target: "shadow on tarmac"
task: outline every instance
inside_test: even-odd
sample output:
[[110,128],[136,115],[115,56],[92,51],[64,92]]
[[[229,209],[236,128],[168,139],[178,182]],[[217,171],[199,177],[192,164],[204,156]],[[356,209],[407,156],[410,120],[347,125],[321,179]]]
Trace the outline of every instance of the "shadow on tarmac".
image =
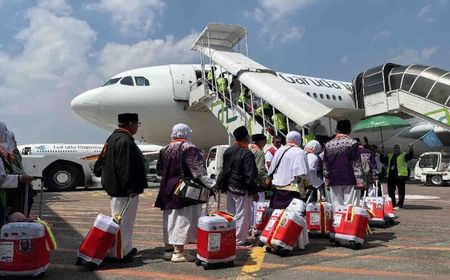
[[403,208],[405,210],[438,210],[442,209],[442,207],[427,205],[404,205]]

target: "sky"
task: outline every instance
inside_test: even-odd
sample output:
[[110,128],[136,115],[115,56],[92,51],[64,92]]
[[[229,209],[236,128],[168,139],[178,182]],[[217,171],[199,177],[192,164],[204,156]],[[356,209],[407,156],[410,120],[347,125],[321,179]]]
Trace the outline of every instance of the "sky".
[[365,69],[388,62],[407,64],[420,63],[450,70],[450,0],[333,0],[256,0],[252,1],[230,0],[191,0],[0,0],[0,101],[0,120],[5,122],[10,130],[14,131],[19,144],[44,143],[103,143],[109,133],[82,119],[71,110],[69,101],[82,92],[101,85],[115,74],[133,68],[174,63],[199,63],[199,56],[190,50],[191,43],[209,22],[238,24],[246,27],[248,31],[249,57],[277,71],[348,81]]

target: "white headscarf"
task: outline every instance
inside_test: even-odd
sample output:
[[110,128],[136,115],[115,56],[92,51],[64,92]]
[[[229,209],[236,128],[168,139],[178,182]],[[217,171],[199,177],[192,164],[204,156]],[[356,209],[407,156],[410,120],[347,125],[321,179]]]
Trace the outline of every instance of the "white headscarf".
[[185,124],[177,124],[172,128],[172,132],[171,137],[173,139],[182,138],[180,139],[190,140],[192,135],[192,130]]
[[12,154],[16,147],[15,138],[15,136],[13,132],[8,130],[6,133],[6,136],[7,150],[9,154]]
[[312,153],[316,155],[320,153],[322,150],[322,148],[319,142],[315,140],[311,140],[305,145],[304,150],[307,153]]
[[301,146],[302,142],[302,138],[300,133],[296,131],[292,131],[287,134],[286,139],[288,144],[291,143],[292,143],[298,146]]
[[5,123],[0,121],[0,146],[7,148],[7,128]]

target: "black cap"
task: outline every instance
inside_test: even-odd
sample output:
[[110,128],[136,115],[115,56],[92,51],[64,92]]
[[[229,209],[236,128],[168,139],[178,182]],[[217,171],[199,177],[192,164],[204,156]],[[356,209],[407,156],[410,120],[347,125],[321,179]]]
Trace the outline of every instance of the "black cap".
[[245,126],[241,126],[239,127],[233,131],[233,135],[237,141],[243,140],[248,137],[249,134],[248,131]]
[[253,142],[262,141],[264,140],[265,142],[267,138],[264,134],[255,134],[251,136],[253,137],[251,138]]
[[125,124],[132,122],[138,122],[138,114],[134,113],[123,113],[118,115],[118,123]]

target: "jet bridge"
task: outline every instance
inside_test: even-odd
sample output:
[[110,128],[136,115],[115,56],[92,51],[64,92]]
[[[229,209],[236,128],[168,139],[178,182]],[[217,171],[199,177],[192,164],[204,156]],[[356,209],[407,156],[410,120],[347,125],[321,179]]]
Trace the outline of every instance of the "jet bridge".
[[405,113],[428,121],[447,130],[450,130],[450,115],[449,111],[450,103],[450,72],[436,67],[415,64],[406,66],[388,63],[367,70],[359,74],[353,81],[358,108],[365,109],[366,116],[375,115],[385,113]]
[[[342,114],[339,110],[334,110],[309,97],[280,79],[275,72],[248,57],[247,32],[244,27],[236,25],[209,23],[192,46],[192,50],[199,51],[202,65],[202,78],[191,90],[188,110],[210,110],[220,118],[230,133],[236,126],[245,125],[251,128],[251,133],[265,133],[267,136],[270,127],[275,133],[284,135],[292,128],[300,128],[325,116],[333,117],[333,113]],[[230,83],[240,83],[237,91],[229,86],[225,92],[218,92],[216,83],[218,75],[225,75]],[[287,130],[281,131],[271,117],[281,112],[286,117]],[[215,79],[208,81],[205,69],[205,64],[210,64],[214,72]],[[236,102],[243,93],[246,98],[245,104]],[[255,112],[257,108],[265,105],[266,109],[259,112]]]

